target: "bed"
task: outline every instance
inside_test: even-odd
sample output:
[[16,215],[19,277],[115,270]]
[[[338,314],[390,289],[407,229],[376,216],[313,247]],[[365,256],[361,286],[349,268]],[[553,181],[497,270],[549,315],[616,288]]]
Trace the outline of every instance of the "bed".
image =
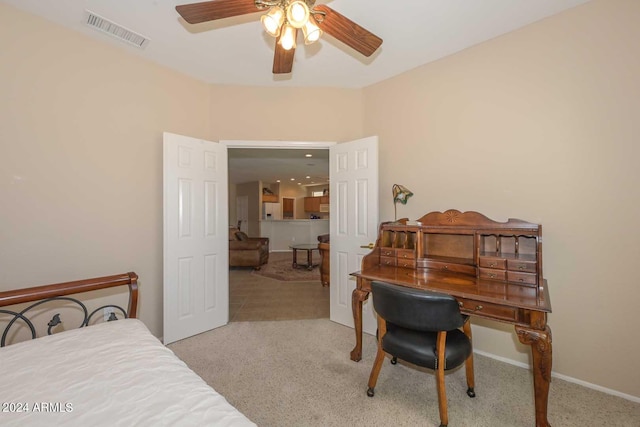
[[[3,377],[0,386],[0,426],[33,426],[54,425],[77,426],[214,426],[256,426],[191,370],[155,337],[136,316],[137,294],[137,274],[129,273],[117,275],[6,292],[0,292],[0,318],[4,317],[0,365]],[[36,337],[36,325],[28,316],[46,304],[61,303],[74,305],[79,304],[84,318],[79,328],[55,333],[64,322],[56,309],[47,327],[46,335],[6,346],[5,340],[20,323],[32,338]],[[129,304],[126,310],[114,305],[103,305],[91,311],[74,294],[109,288],[126,285],[129,289]],[[92,323],[101,318],[105,307],[113,307],[111,318],[124,317],[114,321]],[[15,309],[15,304],[26,304],[28,307]]]

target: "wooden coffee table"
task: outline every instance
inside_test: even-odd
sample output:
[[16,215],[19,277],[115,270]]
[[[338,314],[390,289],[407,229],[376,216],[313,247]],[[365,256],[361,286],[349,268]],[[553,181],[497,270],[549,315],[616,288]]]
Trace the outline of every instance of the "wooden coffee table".
[[[319,264],[313,264],[313,250],[317,250],[319,254],[318,244],[298,244],[289,246],[293,250],[292,257],[292,267],[295,268],[302,267],[306,268],[310,271]],[[297,251],[307,251],[307,264],[299,264],[297,258]]]

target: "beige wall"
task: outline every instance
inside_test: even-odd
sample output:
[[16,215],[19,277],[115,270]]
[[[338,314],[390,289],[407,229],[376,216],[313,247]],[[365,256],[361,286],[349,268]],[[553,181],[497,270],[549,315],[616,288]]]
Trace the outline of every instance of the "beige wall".
[[304,199],[306,192],[305,187],[299,186],[297,184],[290,181],[284,181],[280,183],[279,188],[280,193],[279,196],[281,201],[283,197],[291,198],[295,199],[294,206],[294,219],[308,219],[308,215],[305,214],[304,209]]
[[[361,91],[334,89],[286,89],[210,86],[129,54],[126,50],[101,43],[0,3],[0,95],[0,196],[3,200],[0,212],[0,290],[134,271],[139,274],[141,287],[140,316],[155,335],[162,336],[162,131],[214,140],[227,139],[335,141],[359,137],[362,127]],[[288,112],[289,120],[283,120],[283,112]]]
[[139,274],[141,287],[139,315],[155,335],[162,334],[162,131],[207,138],[210,118],[208,86],[138,58],[119,48],[114,48],[0,3],[0,198],[0,290],[134,271]]
[[[215,140],[225,139],[343,141],[373,134],[380,135],[381,220],[392,218],[391,185],[397,181],[416,193],[409,203],[398,207],[399,216],[417,217],[429,211],[452,208],[480,211],[497,220],[513,217],[543,223],[545,276],[549,279],[554,313],[548,318],[554,334],[554,371],[640,397],[638,382],[632,381],[640,351],[631,319],[640,297],[632,268],[639,256],[637,147],[640,68],[636,24],[640,3],[633,0],[601,0],[579,7],[364,90],[269,88],[210,86],[175,73],[111,47],[0,4],[0,198],[0,290],[133,270],[141,274],[141,317],[156,336],[162,334],[162,131],[167,131]],[[528,361],[528,349],[518,346],[511,327],[475,327],[475,348],[517,360]],[[302,108],[313,101],[309,114]],[[291,114],[285,123],[283,111]]]
[[328,88],[250,87],[213,85],[210,90],[211,98],[211,129],[210,138],[215,141],[220,140],[267,140],[290,141],[345,141],[359,138],[362,134],[362,90]]
[[[393,219],[392,183],[402,183],[415,193],[406,206],[398,204],[398,215],[416,219],[428,211],[452,209],[479,211],[498,221],[513,217],[543,224],[544,273],[549,282],[553,312],[548,319],[553,331],[554,372],[640,397],[637,375],[640,346],[635,324],[640,292],[633,268],[640,258],[640,234],[637,221],[640,216],[639,120],[640,102],[640,2],[633,0],[603,0],[589,3],[365,89],[364,94],[365,134],[380,135],[381,220]],[[494,327],[490,323],[475,329],[474,344],[477,349],[528,363],[528,350],[519,345],[511,327]]]

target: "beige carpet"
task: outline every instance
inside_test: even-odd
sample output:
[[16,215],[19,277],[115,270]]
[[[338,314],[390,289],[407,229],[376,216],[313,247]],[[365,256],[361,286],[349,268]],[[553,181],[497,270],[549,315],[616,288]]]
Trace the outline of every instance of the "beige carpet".
[[[383,364],[374,398],[366,397],[366,385],[375,353],[375,341],[372,336],[364,335],[363,360],[357,364],[348,358],[355,339],[352,329],[334,323],[326,319],[309,320],[246,322],[237,322],[170,345],[173,351],[231,403],[257,424],[264,427],[309,426],[435,426],[439,424],[436,387],[433,375],[400,365]],[[464,370],[458,370],[448,375],[446,380],[449,404],[449,425],[453,427],[530,427],[534,425],[534,415],[532,377],[527,370],[477,355],[475,361],[477,398],[467,398]],[[554,378],[551,385],[549,404],[549,421],[554,427],[597,426],[640,427],[640,404],[605,394]]]

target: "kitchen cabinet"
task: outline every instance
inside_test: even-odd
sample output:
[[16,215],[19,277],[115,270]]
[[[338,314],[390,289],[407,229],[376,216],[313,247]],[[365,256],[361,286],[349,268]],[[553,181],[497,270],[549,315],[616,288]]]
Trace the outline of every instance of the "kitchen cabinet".
[[319,212],[320,210],[320,201],[321,197],[305,197],[304,200],[304,210],[307,212]]
[[278,195],[272,194],[263,194],[262,197],[262,202],[274,203],[278,203],[279,202],[278,197]]
[[328,209],[321,209],[321,205],[329,205],[329,196],[319,196],[321,197],[315,196],[317,197],[304,197],[304,210],[307,212],[328,212]]

